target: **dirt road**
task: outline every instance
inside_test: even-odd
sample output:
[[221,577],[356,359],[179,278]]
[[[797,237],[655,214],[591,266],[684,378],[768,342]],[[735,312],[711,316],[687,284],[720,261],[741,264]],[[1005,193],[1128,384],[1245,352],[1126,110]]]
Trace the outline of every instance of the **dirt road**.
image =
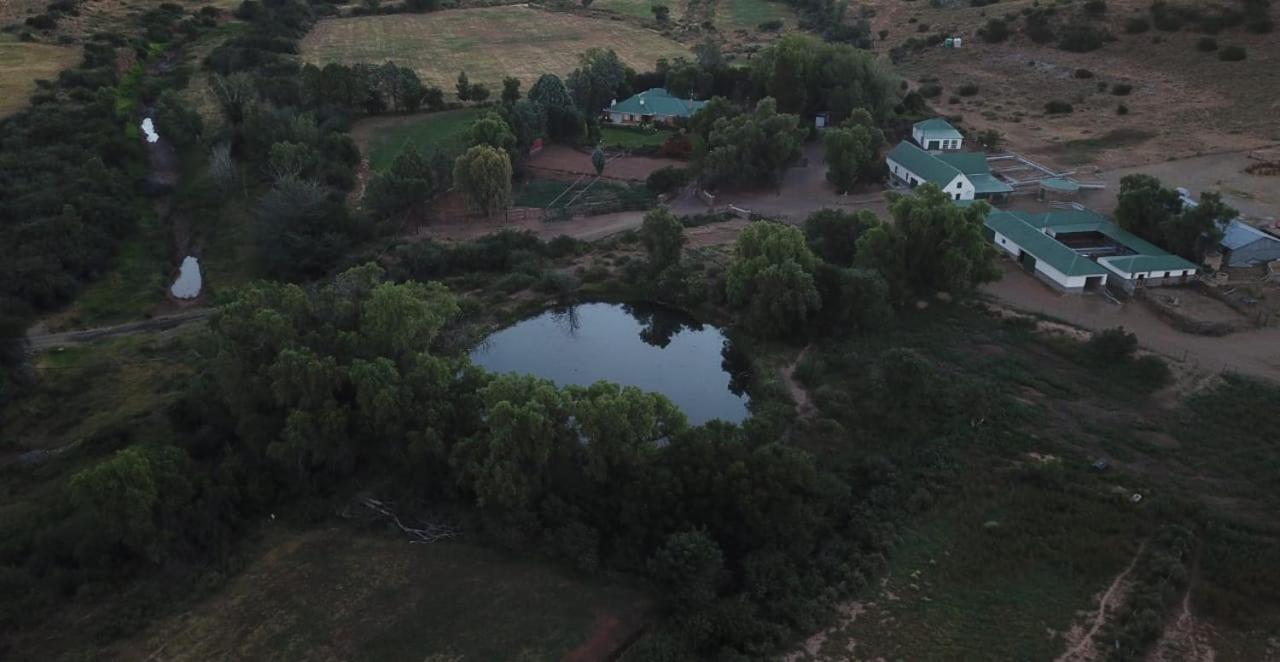
[[64,346],[72,346],[96,341],[105,338],[135,335],[165,331],[192,324],[202,323],[213,313],[212,309],[201,308],[170,315],[105,327],[57,333],[29,333],[27,339],[30,352],[38,352]]
[[1280,328],[1253,329],[1218,338],[1189,334],[1174,329],[1143,305],[1133,301],[1117,305],[1098,296],[1059,295],[1006,261],[1001,261],[1005,272],[1003,280],[984,286],[981,291],[1008,306],[1061,319],[1074,325],[1093,330],[1122,326],[1137,335],[1142,345],[1175,360],[1186,361],[1195,369],[1214,372],[1228,370],[1280,381]]

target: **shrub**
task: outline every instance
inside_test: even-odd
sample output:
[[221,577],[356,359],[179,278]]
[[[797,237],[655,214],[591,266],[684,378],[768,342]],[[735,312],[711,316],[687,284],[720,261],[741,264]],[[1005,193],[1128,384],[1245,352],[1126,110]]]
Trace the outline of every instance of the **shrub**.
[[1105,0],[1087,0],[1083,6],[1084,10],[1088,15],[1096,17],[1105,14],[1107,10],[1107,5]]
[[546,271],[536,285],[539,291],[557,296],[558,298],[565,299],[576,293],[578,285],[577,281],[571,274],[555,271]]
[[1061,100],[1051,100],[1045,104],[1045,111],[1049,114],[1065,114],[1073,112],[1073,106],[1068,102]]
[[1202,52],[1211,52],[1218,49],[1217,41],[1212,37],[1205,36],[1199,39],[1196,44],[1197,49]]
[[1094,77],[1094,73],[1087,69],[1082,68],[1074,70],[1074,77],[1077,79],[1090,79]]
[[966,83],[957,88],[957,94],[961,96],[975,96],[979,91],[979,86],[974,83]]
[[1092,26],[1080,24],[1067,26],[1058,42],[1058,48],[1071,52],[1083,53],[1097,50],[1103,46],[1108,37],[1107,33]]
[[1124,103],[1119,103],[1116,110],[1117,114],[1122,116],[1129,114],[1129,108]]
[[978,36],[988,43],[997,43],[1005,41],[1010,35],[1011,31],[1007,23],[1003,20],[996,18],[992,18],[983,27],[978,30]]
[[531,287],[537,280],[533,275],[523,272],[516,272],[507,274],[497,280],[493,285],[498,289],[509,294],[517,292]]
[[1220,60],[1230,62],[1246,60],[1247,54],[1245,48],[1233,45],[1224,47],[1219,51],[1218,56]]
[[937,98],[942,92],[942,85],[938,83],[929,83],[920,86],[918,90],[919,95],[927,99]]
[[1024,30],[1028,37],[1034,42],[1038,44],[1043,44],[1052,41],[1055,37],[1052,24],[1050,23],[1049,14],[1043,10],[1036,10],[1026,15]]
[[1269,17],[1259,17],[1248,22],[1247,29],[1251,32],[1258,34],[1266,34],[1271,33],[1274,29],[1274,21]]
[[655,194],[669,193],[682,187],[690,181],[690,172],[686,169],[673,166],[666,166],[651,172],[646,181],[646,186]]
[[781,30],[783,26],[783,21],[776,19],[759,23],[757,27],[761,32],[776,32]]
[[1092,359],[1100,363],[1107,364],[1122,362],[1131,358],[1138,348],[1138,341],[1136,335],[1127,331],[1122,327],[1114,327],[1094,333],[1085,344],[1085,353]]
[[35,29],[45,31],[55,29],[57,24],[56,21],[52,16],[45,14],[39,14],[26,19],[25,24]]
[[1150,31],[1151,25],[1150,23],[1146,18],[1136,17],[1126,21],[1125,26],[1125,32],[1129,34],[1140,34]]
[[1116,96],[1126,96],[1130,94],[1132,90],[1132,85],[1120,83],[1112,84],[1111,93]]

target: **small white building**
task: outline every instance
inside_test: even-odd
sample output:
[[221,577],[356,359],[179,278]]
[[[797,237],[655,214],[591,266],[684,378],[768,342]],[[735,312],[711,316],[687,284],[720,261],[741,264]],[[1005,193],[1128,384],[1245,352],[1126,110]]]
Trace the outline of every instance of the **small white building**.
[[886,155],[886,162],[892,178],[912,188],[925,183],[933,183],[955,201],[1000,198],[1012,192],[1011,186],[992,175],[986,159],[982,154],[970,153],[954,153],[936,154],[926,151],[907,141],[902,141]]
[[962,149],[963,137],[961,133],[945,120],[938,118],[934,118],[916,123],[913,127],[912,136],[917,145],[926,150],[935,151],[954,151]]

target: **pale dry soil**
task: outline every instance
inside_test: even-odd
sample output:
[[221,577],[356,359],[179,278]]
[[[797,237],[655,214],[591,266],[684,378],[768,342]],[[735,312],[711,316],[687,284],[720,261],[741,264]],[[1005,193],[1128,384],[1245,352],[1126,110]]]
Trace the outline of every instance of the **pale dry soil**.
[[393,62],[413,68],[425,83],[441,87],[447,95],[454,95],[458,73],[465,70],[471,83],[485,84],[496,98],[505,75],[520,78],[526,91],[543,73],[567,74],[578,66],[580,54],[592,48],[613,48],[625,64],[641,71],[652,69],[658,59],[690,55],[686,47],[656,32],[625,22],[591,18],[570,13],[549,12],[523,5],[447,10],[423,14],[404,14],[323,20],[302,40],[302,58],[319,65],[335,62],[348,64]]

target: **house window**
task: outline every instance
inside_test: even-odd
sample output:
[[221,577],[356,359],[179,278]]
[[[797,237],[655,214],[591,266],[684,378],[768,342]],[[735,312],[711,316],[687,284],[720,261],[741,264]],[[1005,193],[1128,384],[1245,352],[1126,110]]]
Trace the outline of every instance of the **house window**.
[[955,188],[957,189],[961,189],[962,187],[962,182],[957,182]]

